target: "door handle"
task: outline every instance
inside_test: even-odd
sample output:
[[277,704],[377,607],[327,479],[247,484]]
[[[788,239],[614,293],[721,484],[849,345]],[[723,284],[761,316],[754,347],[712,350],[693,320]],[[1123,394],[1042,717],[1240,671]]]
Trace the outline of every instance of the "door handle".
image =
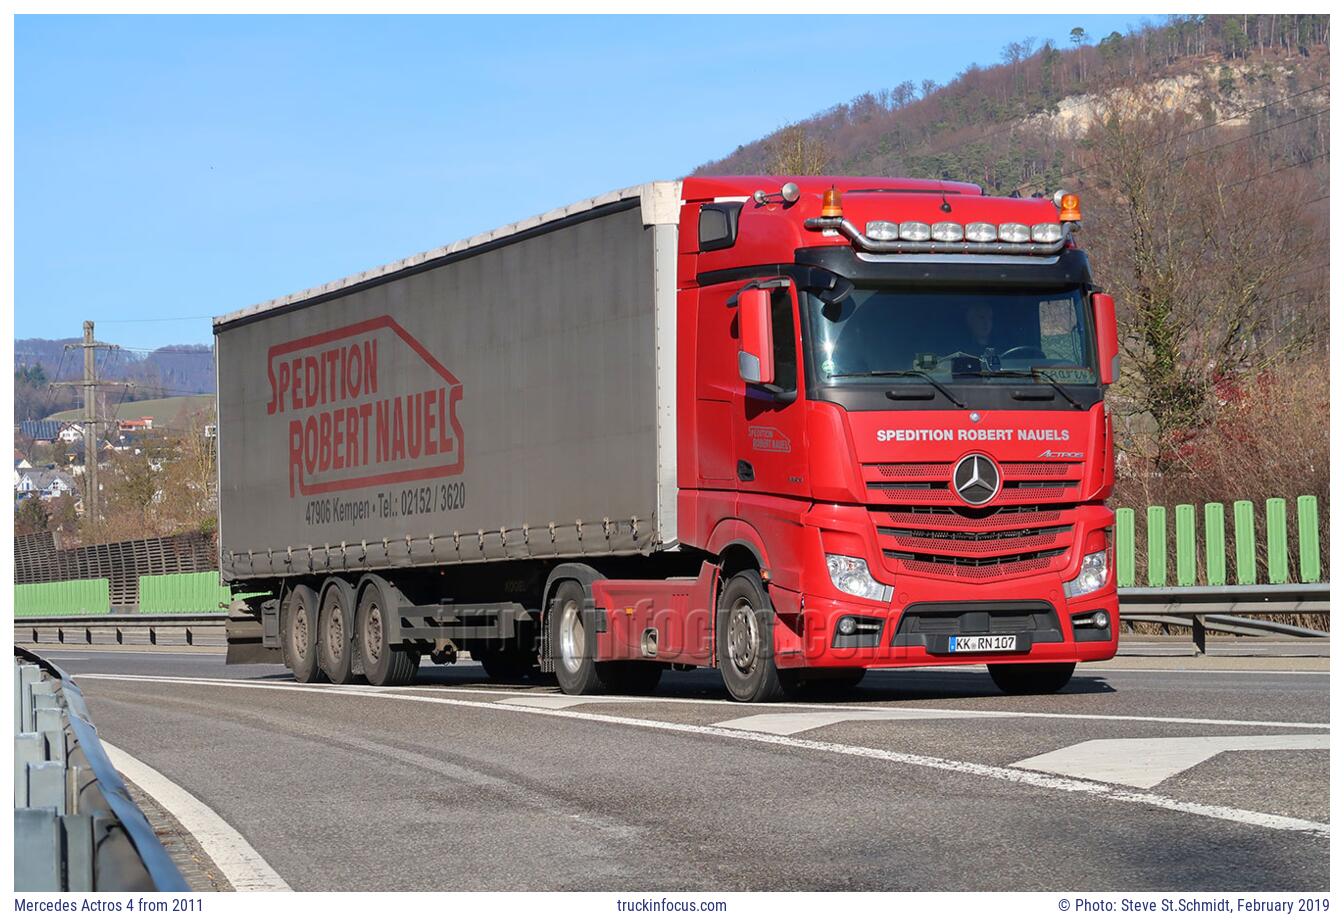
[[737,463],[737,474],[740,481],[745,482],[749,482],[754,481],[754,469],[751,463],[745,460],[739,460]]

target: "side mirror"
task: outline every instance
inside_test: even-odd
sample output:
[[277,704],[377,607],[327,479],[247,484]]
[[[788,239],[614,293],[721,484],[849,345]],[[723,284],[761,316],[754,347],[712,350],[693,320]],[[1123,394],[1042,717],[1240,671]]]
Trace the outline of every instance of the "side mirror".
[[740,340],[740,349],[738,355],[739,375],[744,382],[756,384],[770,384],[774,382],[773,349],[770,306],[771,300],[769,289],[750,288],[740,292],[738,296],[738,317]]
[[1118,333],[1115,303],[1113,297],[1107,294],[1097,293],[1091,295],[1097,341],[1099,378],[1102,385],[1109,385],[1115,383],[1119,375],[1119,356]]

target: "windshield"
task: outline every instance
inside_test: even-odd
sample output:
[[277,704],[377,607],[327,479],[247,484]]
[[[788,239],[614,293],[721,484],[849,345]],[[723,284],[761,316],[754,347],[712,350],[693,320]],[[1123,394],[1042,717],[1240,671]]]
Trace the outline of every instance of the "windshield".
[[1023,377],[1047,378],[1064,385],[1097,383],[1089,318],[1081,290],[1046,291],[958,290],[922,291],[856,288],[844,300],[828,305],[815,296],[808,296],[811,362],[818,385],[862,383],[865,378],[910,376],[947,383],[995,385],[1010,384]]

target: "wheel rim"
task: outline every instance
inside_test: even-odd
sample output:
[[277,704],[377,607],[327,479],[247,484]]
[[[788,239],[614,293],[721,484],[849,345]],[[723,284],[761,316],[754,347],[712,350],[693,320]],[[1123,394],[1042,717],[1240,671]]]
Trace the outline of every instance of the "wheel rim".
[[339,659],[343,651],[344,636],[343,615],[340,606],[333,606],[330,611],[329,622],[326,639],[328,648],[334,661]]
[[380,610],[376,604],[371,604],[366,615],[366,623],[364,641],[366,657],[370,662],[376,664],[380,658],[383,633]]
[[296,610],[293,618],[292,639],[295,645],[294,651],[297,658],[302,659],[307,658],[309,646],[309,627],[306,607],[299,606]]
[[559,632],[561,659],[563,666],[570,672],[576,672],[581,666],[585,653],[586,637],[578,603],[572,600],[566,602],[562,610]]
[[736,671],[744,675],[750,672],[756,660],[759,644],[757,619],[749,601],[744,598],[734,602],[729,612],[727,635],[727,649],[729,662]]

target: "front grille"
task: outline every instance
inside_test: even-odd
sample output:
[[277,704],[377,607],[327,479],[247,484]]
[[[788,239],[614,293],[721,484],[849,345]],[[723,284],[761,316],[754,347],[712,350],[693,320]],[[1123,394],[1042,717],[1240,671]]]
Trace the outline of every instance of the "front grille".
[[881,549],[892,571],[914,574],[931,575],[981,582],[1047,571],[1061,564],[1072,542],[1074,529],[1072,508],[1065,506],[1031,505],[1002,505],[978,510],[951,506],[914,505],[870,508]]
[[[964,504],[951,486],[954,464],[950,462],[922,463],[889,463],[867,464],[863,468],[870,504],[904,503]],[[1002,487],[996,502],[1014,503],[1078,501],[1083,470],[1083,463],[1055,462],[1004,462],[998,465],[1002,478]]]

